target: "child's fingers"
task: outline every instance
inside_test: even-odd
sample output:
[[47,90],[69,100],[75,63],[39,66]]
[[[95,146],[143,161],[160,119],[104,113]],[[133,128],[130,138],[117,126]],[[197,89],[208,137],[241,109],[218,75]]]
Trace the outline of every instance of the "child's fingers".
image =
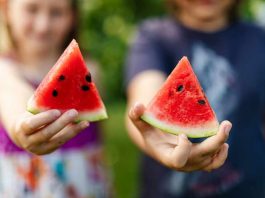
[[171,156],[169,157],[171,158],[170,160],[172,163],[172,168],[177,169],[177,170],[183,168],[186,164],[190,154],[192,146],[192,143],[190,142],[185,134],[180,134],[178,140],[178,146],[175,147],[173,151]]
[[204,170],[209,171],[216,169],[222,166],[224,163],[228,155],[228,152],[229,146],[226,142],[222,147],[220,151],[217,154],[212,161],[212,163],[206,167],[205,166]]
[[49,111],[42,112],[38,114],[31,116],[29,116],[21,121],[21,127],[26,135],[29,135],[33,133],[39,128],[45,125],[49,124],[57,119],[61,114],[59,110],[47,110]]
[[211,157],[208,157],[203,160],[204,161],[197,162],[191,165],[186,171],[188,172],[192,171],[201,170],[210,165],[208,164],[211,164],[212,160],[212,159]]
[[68,125],[60,131],[60,132],[50,139],[50,141],[36,149],[35,153],[39,155],[47,154],[52,152],[74,137],[81,131],[89,126],[89,124],[87,121],[83,121],[77,124],[70,124]]
[[195,155],[211,155],[217,152],[224,143],[225,143],[229,136],[229,133],[232,127],[232,124],[228,121],[223,121],[220,126],[219,129],[218,133],[214,136],[211,137],[207,139],[201,143],[197,145],[196,144],[196,149],[193,150],[197,153],[192,153]]
[[77,116],[78,114],[79,113],[75,110],[73,109],[66,112],[59,118],[55,121],[49,125],[45,127],[39,131],[29,136],[29,140],[32,144],[36,144],[45,142],[47,141],[56,134],[60,131],[67,125],[73,122]]
[[141,119],[141,117],[143,114],[145,110],[145,109],[144,105],[139,103],[135,103],[135,105],[130,109],[129,113],[129,117],[133,123],[137,128],[140,132],[144,132],[149,130],[153,128],[152,127]]

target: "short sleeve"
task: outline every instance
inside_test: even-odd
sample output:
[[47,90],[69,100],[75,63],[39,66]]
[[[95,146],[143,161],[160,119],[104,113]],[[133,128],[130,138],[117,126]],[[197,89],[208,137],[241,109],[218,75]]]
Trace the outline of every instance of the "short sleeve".
[[164,67],[164,63],[163,52],[159,43],[159,35],[157,32],[157,24],[152,24],[152,21],[146,22],[139,26],[138,30],[128,52],[126,61],[125,74],[125,82],[127,86],[131,79],[139,73],[146,70],[158,70],[164,72],[165,68]]

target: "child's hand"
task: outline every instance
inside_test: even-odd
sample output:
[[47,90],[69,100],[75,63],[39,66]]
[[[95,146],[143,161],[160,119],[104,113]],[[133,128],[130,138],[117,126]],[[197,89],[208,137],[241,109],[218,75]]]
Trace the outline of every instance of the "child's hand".
[[144,141],[144,151],[152,157],[166,166],[173,169],[181,171],[186,171],[203,170],[210,171],[218,168],[223,165],[227,157],[229,144],[225,143],[229,135],[232,126],[230,122],[226,121],[222,122],[218,132],[216,135],[208,138],[204,141],[200,143],[196,144],[192,144],[184,134],[178,136],[163,132],[151,126],[139,118],[145,112],[145,107],[141,104],[137,104],[129,111],[129,116],[134,125],[138,128]]
[[81,122],[77,124],[72,124],[79,113],[75,110],[70,110],[66,112],[61,115],[60,111],[56,110],[49,110],[33,116],[30,112],[25,112],[19,119],[15,127],[13,138],[16,144],[22,148],[32,153],[39,155],[47,154],[52,152],[61,146],[66,142],[78,134],[82,130],[90,124],[86,121]]

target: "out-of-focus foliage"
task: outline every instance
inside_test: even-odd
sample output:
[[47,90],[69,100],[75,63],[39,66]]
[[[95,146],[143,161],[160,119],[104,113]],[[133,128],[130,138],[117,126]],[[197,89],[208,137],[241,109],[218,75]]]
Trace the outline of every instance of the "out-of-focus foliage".
[[100,63],[103,77],[104,96],[106,97],[107,101],[116,101],[120,99],[124,96],[123,75],[123,69],[126,52],[129,41],[134,32],[137,22],[146,17],[161,15],[164,8],[161,0],[80,0],[81,9],[80,24],[81,28],[80,35],[80,45],[90,53],[91,57]]
[[[164,0],[79,0],[80,2],[81,13],[79,23],[80,21],[80,45],[90,53],[91,57],[99,62],[102,68],[104,93],[107,101],[116,101],[120,99],[124,96],[123,86],[123,69],[125,56],[127,51],[127,47],[138,22],[147,17],[163,15],[165,12]],[[253,18],[253,10],[255,13],[255,8],[261,0],[245,0],[241,10],[241,13],[248,19]]]
[[252,14],[252,18],[254,18],[257,23],[261,25],[261,26],[265,28],[265,0],[254,0],[249,2],[250,12]]

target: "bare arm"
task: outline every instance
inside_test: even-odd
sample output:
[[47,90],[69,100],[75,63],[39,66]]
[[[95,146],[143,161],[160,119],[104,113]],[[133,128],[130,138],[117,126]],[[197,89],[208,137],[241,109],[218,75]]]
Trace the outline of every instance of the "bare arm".
[[[128,89],[128,111],[129,117],[126,118],[127,127],[129,135],[136,144],[147,154],[166,166],[178,170],[183,171],[206,170],[208,171],[220,167],[224,162],[227,157],[228,151],[228,144],[225,143],[228,137],[231,127],[231,123],[225,120],[221,125],[217,135],[209,138],[199,144],[192,144],[185,135],[181,135],[177,136],[163,132],[149,125],[141,120],[140,116],[144,113],[145,107],[144,107],[157,91],[165,79],[165,75],[161,72],[152,70],[145,71],[137,75],[130,83]],[[142,104],[132,105],[137,102],[141,102]]]
[[27,101],[31,95],[32,95],[33,91],[32,87],[27,84],[21,77],[18,72],[15,68],[11,63],[5,61],[1,61],[0,66],[0,71],[1,69],[0,76],[0,114],[2,122],[4,126],[7,130],[9,132],[9,136],[15,141],[14,132],[14,124],[18,118],[18,116],[25,112]]
[[[136,102],[140,102],[144,104],[145,105],[149,104],[148,103],[155,94],[164,81],[166,77],[163,73],[155,70],[150,70],[143,72],[135,77],[130,83],[128,87],[127,96],[128,96],[127,109],[127,114]],[[128,131],[129,135],[134,142],[135,143],[143,150],[144,150],[144,141],[142,138],[141,134],[133,124],[128,116],[126,116],[126,124]]]

